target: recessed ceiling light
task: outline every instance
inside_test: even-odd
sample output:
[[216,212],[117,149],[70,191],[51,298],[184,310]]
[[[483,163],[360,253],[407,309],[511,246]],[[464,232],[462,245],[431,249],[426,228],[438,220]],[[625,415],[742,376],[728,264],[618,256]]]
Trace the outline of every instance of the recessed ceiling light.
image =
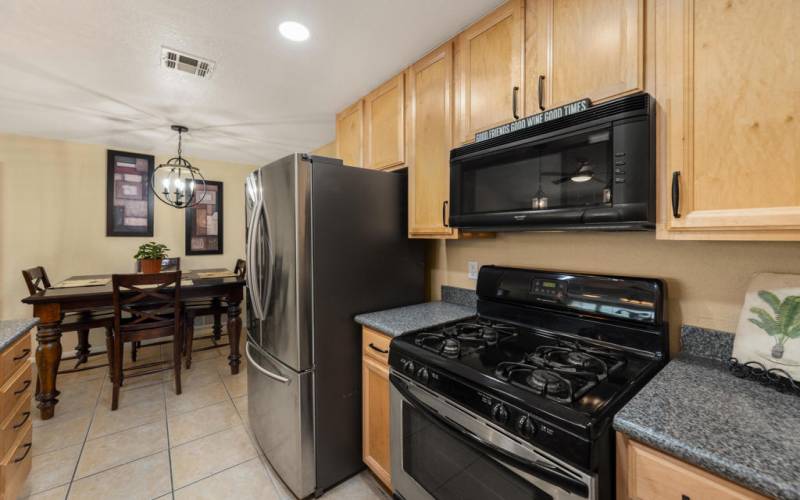
[[293,21],[287,21],[281,23],[279,26],[279,30],[282,35],[289,40],[298,42],[307,40],[310,35],[308,28],[301,24]]

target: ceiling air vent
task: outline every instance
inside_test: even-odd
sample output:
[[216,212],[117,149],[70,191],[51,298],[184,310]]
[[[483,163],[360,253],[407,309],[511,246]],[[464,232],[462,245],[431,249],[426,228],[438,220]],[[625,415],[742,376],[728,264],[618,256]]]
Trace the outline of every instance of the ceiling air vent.
[[216,64],[212,61],[184,53],[166,47],[162,47],[162,62],[165,67],[172,70],[177,70],[204,78],[210,77]]

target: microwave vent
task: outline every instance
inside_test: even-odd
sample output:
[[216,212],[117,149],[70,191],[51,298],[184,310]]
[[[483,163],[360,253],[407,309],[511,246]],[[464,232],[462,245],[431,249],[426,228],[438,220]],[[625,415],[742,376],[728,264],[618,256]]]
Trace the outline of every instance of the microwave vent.
[[170,70],[175,70],[190,74],[202,78],[206,78],[210,77],[216,64],[211,60],[181,52],[167,47],[162,47],[161,61],[164,67]]

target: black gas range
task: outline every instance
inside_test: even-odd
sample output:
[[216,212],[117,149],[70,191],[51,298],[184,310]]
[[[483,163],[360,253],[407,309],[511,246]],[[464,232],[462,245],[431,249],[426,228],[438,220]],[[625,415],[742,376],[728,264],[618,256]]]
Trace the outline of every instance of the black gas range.
[[666,289],[661,280],[564,273],[483,266],[478,277],[478,316],[467,320],[394,338],[390,349],[393,483],[397,496],[411,500],[427,498],[611,499],[614,493],[614,443],[611,425],[613,414],[666,363],[668,355],[668,330],[664,312]]

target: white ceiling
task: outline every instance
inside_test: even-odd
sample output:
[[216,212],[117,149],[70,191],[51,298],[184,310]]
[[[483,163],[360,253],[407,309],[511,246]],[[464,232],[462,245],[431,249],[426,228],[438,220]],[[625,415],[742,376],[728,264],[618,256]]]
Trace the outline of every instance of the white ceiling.
[[[142,152],[173,153],[177,138],[169,126],[176,122],[192,129],[184,142],[184,152],[192,157],[262,164],[291,152],[309,150],[334,139],[334,114],[502,2],[493,0],[1,0],[0,5],[0,131],[100,144]],[[161,67],[161,45],[216,61],[216,68],[210,79],[203,79]],[[310,28],[311,39],[300,44],[281,38],[276,27],[284,20],[297,20]]]

